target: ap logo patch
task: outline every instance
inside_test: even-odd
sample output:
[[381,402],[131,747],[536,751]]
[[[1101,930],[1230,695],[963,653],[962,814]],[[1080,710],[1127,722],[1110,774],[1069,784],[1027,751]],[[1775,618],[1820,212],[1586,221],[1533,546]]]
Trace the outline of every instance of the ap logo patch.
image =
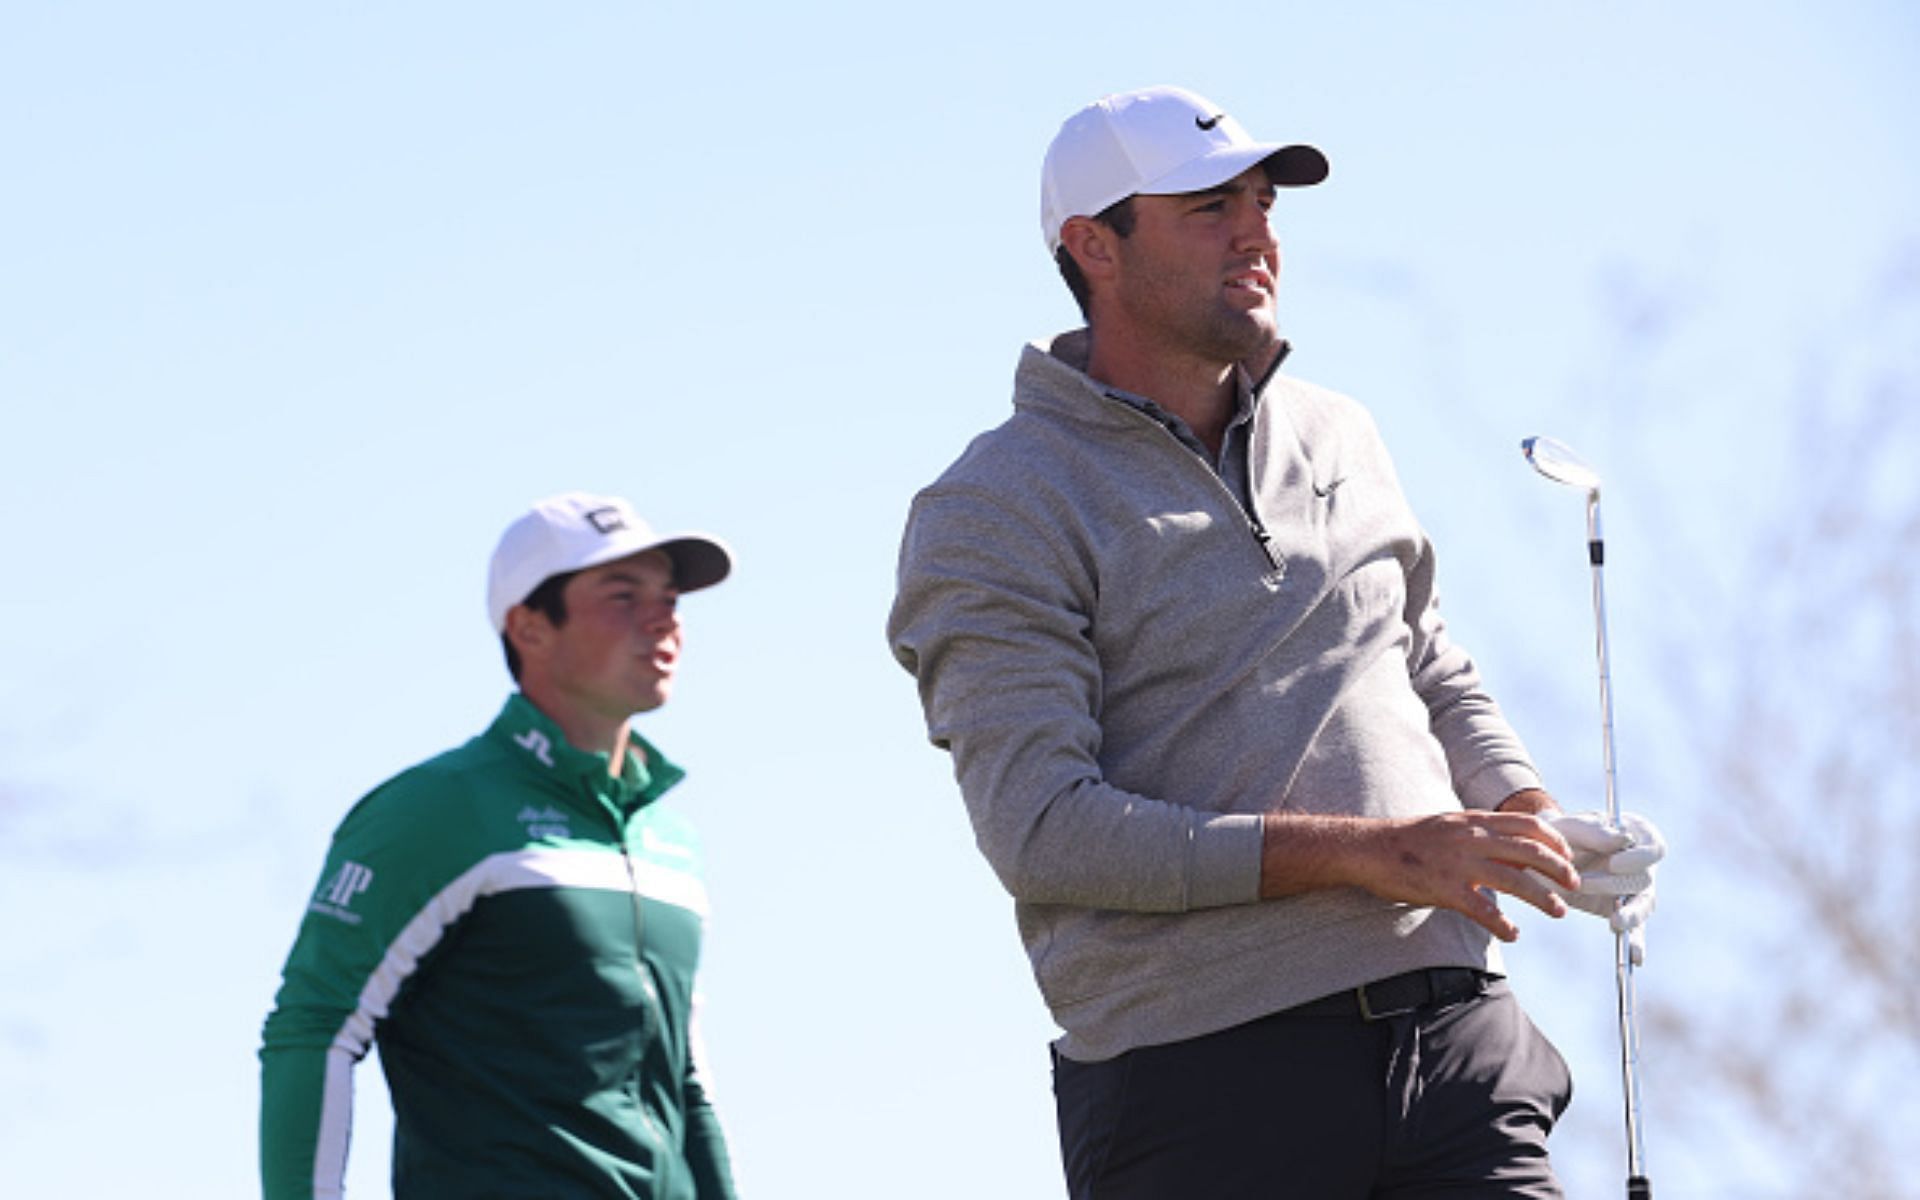
[[345,860],[335,872],[322,883],[310,906],[310,911],[335,918],[349,924],[358,925],[362,919],[360,914],[352,912],[350,907],[354,898],[368,889],[373,881],[375,873],[365,865]]

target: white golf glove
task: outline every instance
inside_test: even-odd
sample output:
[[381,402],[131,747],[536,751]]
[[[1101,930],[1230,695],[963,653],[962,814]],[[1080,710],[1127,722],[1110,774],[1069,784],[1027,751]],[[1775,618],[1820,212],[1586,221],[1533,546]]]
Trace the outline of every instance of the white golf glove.
[[1555,814],[1546,818],[1567,841],[1574,852],[1572,861],[1582,880],[1576,894],[1554,886],[1570,906],[1607,918],[1614,931],[1628,935],[1630,960],[1637,967],[1645,957],[1645,923],[1656,907],[1654,869],[1666,854],[1666,844],[1654,824],[1637,814],[1622,813],[1617,827],[1610,825],[1604,813],[1587,812],[1575,814]]

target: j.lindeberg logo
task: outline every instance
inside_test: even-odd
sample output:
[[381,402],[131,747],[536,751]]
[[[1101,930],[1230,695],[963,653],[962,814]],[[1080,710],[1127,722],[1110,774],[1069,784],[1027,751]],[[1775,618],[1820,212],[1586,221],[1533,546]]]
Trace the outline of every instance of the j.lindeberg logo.
[[1343,476],[1328,483],[1323,486],[1316,481],[1312,486],[1316,495],[1322,498],[1331,497],[1335,490],[1345,483],[1348,478]]
[[323,883],[310,906],[310,911],[333,917],[349,924],[359,924],[362,917],[348,910],[353,898],[369,888],[374,878],[374,872],[364,865],[351,861],[344,861],[336,872]]
[[551,751],[551,742],[544,733],[536,729],[530,729],[512,739],[519,745],[530,752],[543,764],[549,767],[555,766]]
[[611,506],[605,506],[587,511],[582,515],[597,532],[606,535],[628,529],[625,520],[619,509]]
[[1212,131],[1223,117],[1225,113],[1219,113],[1208,119],[1204,119],[1195,116],[1195,124],[1201,131]]

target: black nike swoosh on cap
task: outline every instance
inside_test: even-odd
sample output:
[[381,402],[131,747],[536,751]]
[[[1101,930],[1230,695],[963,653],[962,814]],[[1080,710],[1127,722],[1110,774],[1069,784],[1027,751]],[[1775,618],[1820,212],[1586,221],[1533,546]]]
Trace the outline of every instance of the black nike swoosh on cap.
[[1203,119],[1199,117],[1195,116],[1195,123],[1200,130],[1205,131],[1212,131],[1225,114],[1215,114],[1211,119]]

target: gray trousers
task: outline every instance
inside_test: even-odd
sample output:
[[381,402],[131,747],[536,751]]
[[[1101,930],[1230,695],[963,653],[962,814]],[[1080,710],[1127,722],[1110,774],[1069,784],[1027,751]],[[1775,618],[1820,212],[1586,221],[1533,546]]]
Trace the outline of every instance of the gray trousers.
[[1188,1041],[1137,1049],[1103,1062],[1081,1063],[1054,1055],[1054,1084],[1069,1193],[1076,1200],[1415,1200],[1470,1197],[1562,1200],[1547,1154],[1546,1138],[1571,1098],[1571,1077],[1560,1054],[1529,1020],[1503,980],[1468,974],[1466,996],[1429,997],[1409,1009],[1383,1014],[1348,1000],[1322,1001]]

